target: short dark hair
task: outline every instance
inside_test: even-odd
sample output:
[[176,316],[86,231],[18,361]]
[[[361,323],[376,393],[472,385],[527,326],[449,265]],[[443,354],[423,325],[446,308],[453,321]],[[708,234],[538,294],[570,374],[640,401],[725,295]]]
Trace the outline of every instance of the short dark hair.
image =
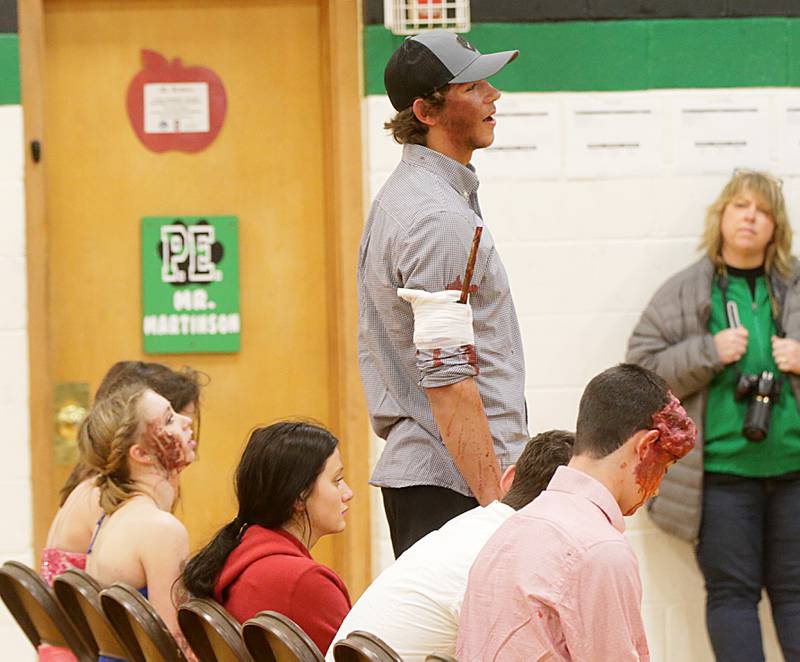
[[538,496],[547,486],[556,470],[559,466],[568,464],[571,458],[575,437],[574,433],[561,430],[549,430],[532,437],[526,445],[516,464],[514,479],[511,488],[502,500],[503,503],[517,510],[525,506]]
[[637,432],[652,428],[652,415],[669,402],[669,387],[663,379],[653,372],[641,366],[623,363],[608,369],[593,378],[586,387],[580,401],[576,428],[575,455],[583,454],[599,459],[611,454]]
[[[428,126],[419,121],[413,111],[413,106],[399,111],[389,121],[384,123],[384,129],[390,131],[394,140],[399,144],[414,144],[427,146],[427,140]],[[434,91],[421,99],[432,109],[441,110],[444,106],[449,85]]]
[[188,561],[182,574],[184,586],[196,597],[213,597],[215,583],[229,555],[238,545],[247,526],[255,524],[270,529],[277,529],[292,518],[296,502],[308,496],[327,461],[338,445],[338,440],[326,429],[320,425],[306,421],[285,421],[255,429],[251,434],[241,458],[235,474],[235,488],[238,505],[238,514],[233,520],[218,531],[209,543]]

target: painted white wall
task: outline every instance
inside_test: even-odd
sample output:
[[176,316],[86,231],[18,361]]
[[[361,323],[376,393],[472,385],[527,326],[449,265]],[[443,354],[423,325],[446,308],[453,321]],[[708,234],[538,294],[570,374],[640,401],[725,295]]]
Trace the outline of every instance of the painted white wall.
[[[23,123],[21,105],[0,106],[0,368],[0,418],[5,426],[2,446],[3,460],[0,464],[0,560],[19,560],[29,565],[33,563],[30,453],[29,445],[27,312],[23,167]],[[5,660],[35,660],[33,648],[0,602],[0,646]]]
[[[481,166],[481,153],[476,153],[475,162],[481,182],[479,193],[483,214],[507,269],[521,325],[526,357],[526,392],[531,433],[553,428],[574,429],[580,392],[592,376],[623,359],[629,334],[651,295],[668,276],[700,257],[696,249],[706,209],[730,176],[680,176],[667,162],[664,177],[568,180],[564,175],[548,180],[530,179],[517,172],[513,178]],[[644,615],[653,662],[713,661],[704,626],[704,589],[691,546],[657,530],[644,511],[628,520],[628,536],[639,558],[644,590]],[[364,103],[370,195],[374,195],[400,159],[401,150],[381,128],[393,112],[386,96],[370,96]],[[391,548],[385,538],[386,527],[379,508],[375,508],[374,569],[378,571],[392,561]],[[782,660],[764,599],[762,613],[768,662]],[[791,217],[800,188],[800,178],[785,178],[784,187]],[[564,93],[533,95],[566,106]],[[741,94],[779,94],[778,90],[748,90]],[[651,92],[662,102],[669,101],[671,92]],[[499,110],[517,95],[508,93],[498,103]],[[381,441],[375,440],[374,455],[378,455]],[[379,506],[379,497],[373,495],[373,503]]]

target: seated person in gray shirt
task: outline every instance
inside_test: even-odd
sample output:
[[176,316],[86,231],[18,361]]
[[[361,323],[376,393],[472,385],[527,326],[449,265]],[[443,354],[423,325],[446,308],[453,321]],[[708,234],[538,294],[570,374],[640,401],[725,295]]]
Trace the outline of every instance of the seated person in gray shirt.
[[[509,491],[501,501],[495,501],[485,507],[477,507],[459,516],[417,542],[371,584],[346,617],[333,639],[333,644],[355,630],[364,630],[377,635],[394,649],[405,662],[423,662],[428,654],[435,652],[454,656],[461,606],[471,565],[484,543],[507,518],[537,497],[547,486],[558,466],[567,464],[571,457],[575,434],[553,429],[538,435],[529,441],[516,464],[506,470],[501,480],[501,489]],[[332,645],[326,659],[333,662]]]
[[[518,55],[518,50],[482,55],[461,36],[438,29],[405,40],[392,56],[385,70],[386,90],[397,113],[386,126],[403,146],[403,158],[374,200],[361,240],[358,268],[360,370],[373,428],[386,444],[370,482],[382,489],[395,556],[457,515],[480,504],[485,506],[499,497],[501,472],[516,460],[528,438],[524,391],[525,375],[521,336],[505,269],[481,213],[477,197],[478,179],[470,162],[474,149],[491,146],[494,136],[496,102],[501,94],[486,80]],[[401,288],[442,295],[446,290],[461,290],[474,232],[479,225],[483,232],[469,292],[472,342],[455,341],[447,334],[440,345],[422,347],[414,342],[416,310],[396,293]]]

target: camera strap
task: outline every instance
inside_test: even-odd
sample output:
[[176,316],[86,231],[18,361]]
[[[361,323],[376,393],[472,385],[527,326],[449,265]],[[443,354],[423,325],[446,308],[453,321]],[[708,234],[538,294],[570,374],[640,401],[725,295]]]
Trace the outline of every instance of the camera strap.
[[[734,302],[729,302],[727,297],[728,285],[728,280],[727,267],[724,265],[720,267],[716,276],[716,281],[721,291],[723,303],[730,327],[739,326],[738,311]],[[775,295],[773,286],[769,275],[765,273],[764,275],[770,303],[771,316],[776,330],[776,335],[782,338],[786,336],[782,322],[782,307],[780,302]],[[733,324],[734,318],[737,324]],[[732,314],[732,309],[736,311]]]
[[[738,314],[738,308],[735,302],[729,302],[727,297],[728,283],[728,275],[726,266],[724,264],[719,269],[716,276],[716,281],[721,291],[723,304],[727,317],[730,329],[741,325]],[[775,296],[772,284],[769,275],[765,273],[764,276],[769,298],[771,315],[775,328],[777,337],[785,338],[785,331],[781,320],[782,306]],[[776,383],[780,387],[783,381],[783,375],[779,370],[776,379]],[[738,380],[742,374],[737,362],[733,366]]]

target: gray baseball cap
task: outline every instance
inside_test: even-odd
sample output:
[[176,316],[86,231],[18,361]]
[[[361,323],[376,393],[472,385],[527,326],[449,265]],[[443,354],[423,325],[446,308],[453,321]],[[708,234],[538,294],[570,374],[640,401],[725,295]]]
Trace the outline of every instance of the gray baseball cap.
[[406,39],[389,59],[384,72],[385,87],[394,108],[399,111],[411,106],[416,98],[426,96],[435,90],[451,83],[466,83],[485,79],[493,75],[518,56],[518,50],[487,54],[482,54],[462,36],[449,31],[436,29],[428,31]]

